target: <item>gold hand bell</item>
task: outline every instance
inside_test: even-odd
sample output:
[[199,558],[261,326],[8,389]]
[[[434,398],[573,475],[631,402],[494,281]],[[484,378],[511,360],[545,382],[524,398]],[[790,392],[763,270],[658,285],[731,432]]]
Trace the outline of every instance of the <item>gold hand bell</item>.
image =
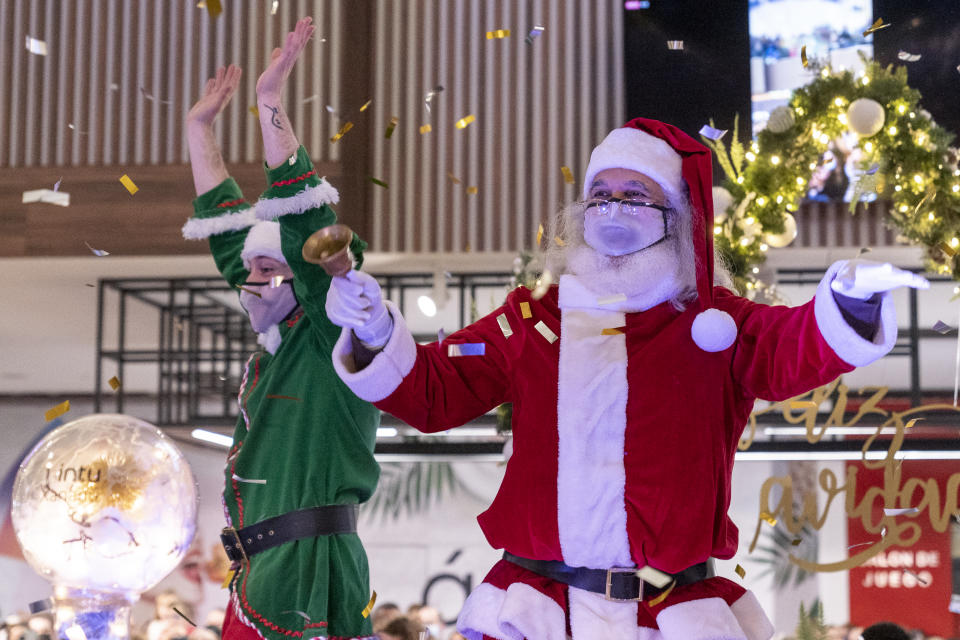
[[353,264],[350,249],[353,233],[349,227],[343,224],[336,224],[322,228],[310,235],[304,243],[302,249],[302,257],[308,262],[320,265],[326,273],[333,277],[344,276],[352,270]]

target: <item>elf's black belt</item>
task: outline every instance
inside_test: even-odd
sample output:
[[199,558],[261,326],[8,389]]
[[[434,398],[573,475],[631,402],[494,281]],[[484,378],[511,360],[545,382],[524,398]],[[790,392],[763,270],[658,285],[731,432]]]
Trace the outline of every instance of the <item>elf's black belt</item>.
[[706,561],[692,566],[676,574],[663,573],[674,581],[660,588],[637,577],[637,568],[590,569],[569,566],[559,561],[545,561],[522,558],[505,551],[502,558],[534,573],[580,589],[604,595],[608,601],[638,601],[654,598],[670,588],[672,584],[679,586],[690,584],[714,576],[712,562]]
[[229,527],[223,528],[220,537],[228,557],[235,562],[249,559],[253,555],[288,542],[325,535],[355,533],[357,529],[358,504],[336,504],[303,509],[290,512],[264,520],[239,530]]

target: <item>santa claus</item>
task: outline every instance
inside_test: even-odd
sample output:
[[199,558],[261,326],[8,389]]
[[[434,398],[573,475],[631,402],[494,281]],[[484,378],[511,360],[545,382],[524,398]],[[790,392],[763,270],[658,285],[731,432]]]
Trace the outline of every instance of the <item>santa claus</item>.
[[639,117],[610,133],[593,152],[584,179],[583,200],[565,210],[553,270],[562,276],[538,300],[524,287],[512,291],[500,308],[438,343],[417,346],[396,305],[382,299],[375,279],[359,271],[333,280],[326,303],[329,318],[344,329],[333,353],[336,371],[356,394],[426,433],[456,427],[505,402],[513,402],[513,451],[496,499],[478,521],[491,545],[506,552],[466,601],[457,628],[469,638],[692,640],[767,639],[774,630],[753,595],[731,580],[713,575],[711,558],[729,559],[737,550],[738,530],[728,516],[732,467],[738,441],[756,399],[780,400],[798,395],[889,352],[898,333],[889,290],[899,286],[928,286],[919,276],[877,263],[841,262],[830,266],[813,300],[799,307],[767,306],[741,298],[722,285],[728,280],[713,258],[710,151],[674,126]]

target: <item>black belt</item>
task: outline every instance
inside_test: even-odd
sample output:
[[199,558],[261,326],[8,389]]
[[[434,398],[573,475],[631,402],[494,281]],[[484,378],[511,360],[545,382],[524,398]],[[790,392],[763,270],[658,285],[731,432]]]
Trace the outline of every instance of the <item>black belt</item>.
[[233,561],[248,560],[253,555],[288,542],[325,535],[355,533],[357,529],[358,504],[339,504],[308,508],[290,512],[264,520],[239,530],[228,526],[222,530],[220,537],[228,557]]
[[545,561],[522,558],[505,551],[502,558],[534,573],[580,589],[604,595],[608,601],[639,601],[655,597],[673,586],[687,585],[713,576],[712,562],[707,561],[691,566],[676,574],[662,573],[675,581],[660,588],[639,578],[636,574],[638,568],[591,569],[569,566],[559,561]]

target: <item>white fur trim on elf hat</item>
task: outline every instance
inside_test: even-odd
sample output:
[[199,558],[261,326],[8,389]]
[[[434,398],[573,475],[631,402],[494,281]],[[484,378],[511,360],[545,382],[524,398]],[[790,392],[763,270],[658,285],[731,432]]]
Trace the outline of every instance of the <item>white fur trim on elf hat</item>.
[[715,352],[722,351],[731,346],[737,337],[738,329],[736,324],[731,315],[717,308],[709,308],[696,315],[691,327],[691,336],[698,347],[707,352]]
[[593,180],[598,173],[607,169],[622,168],[639,172],[648,175],[664,188],[676,193],[684,193],[684,183],[682,172],[682,160],[679,154],[665,141],[638,129],[630,127],[613,129],[593,151],[586,171],[583,186],[583,198],[588,198]]
[[241,255],[242,260],[245,268],[250,269],[250,259],[259,256],[267,256],[286,264],[287,262],[282,253],[280,231],[280,223],[273,221],[260,221],[251,227],[247,235]]

